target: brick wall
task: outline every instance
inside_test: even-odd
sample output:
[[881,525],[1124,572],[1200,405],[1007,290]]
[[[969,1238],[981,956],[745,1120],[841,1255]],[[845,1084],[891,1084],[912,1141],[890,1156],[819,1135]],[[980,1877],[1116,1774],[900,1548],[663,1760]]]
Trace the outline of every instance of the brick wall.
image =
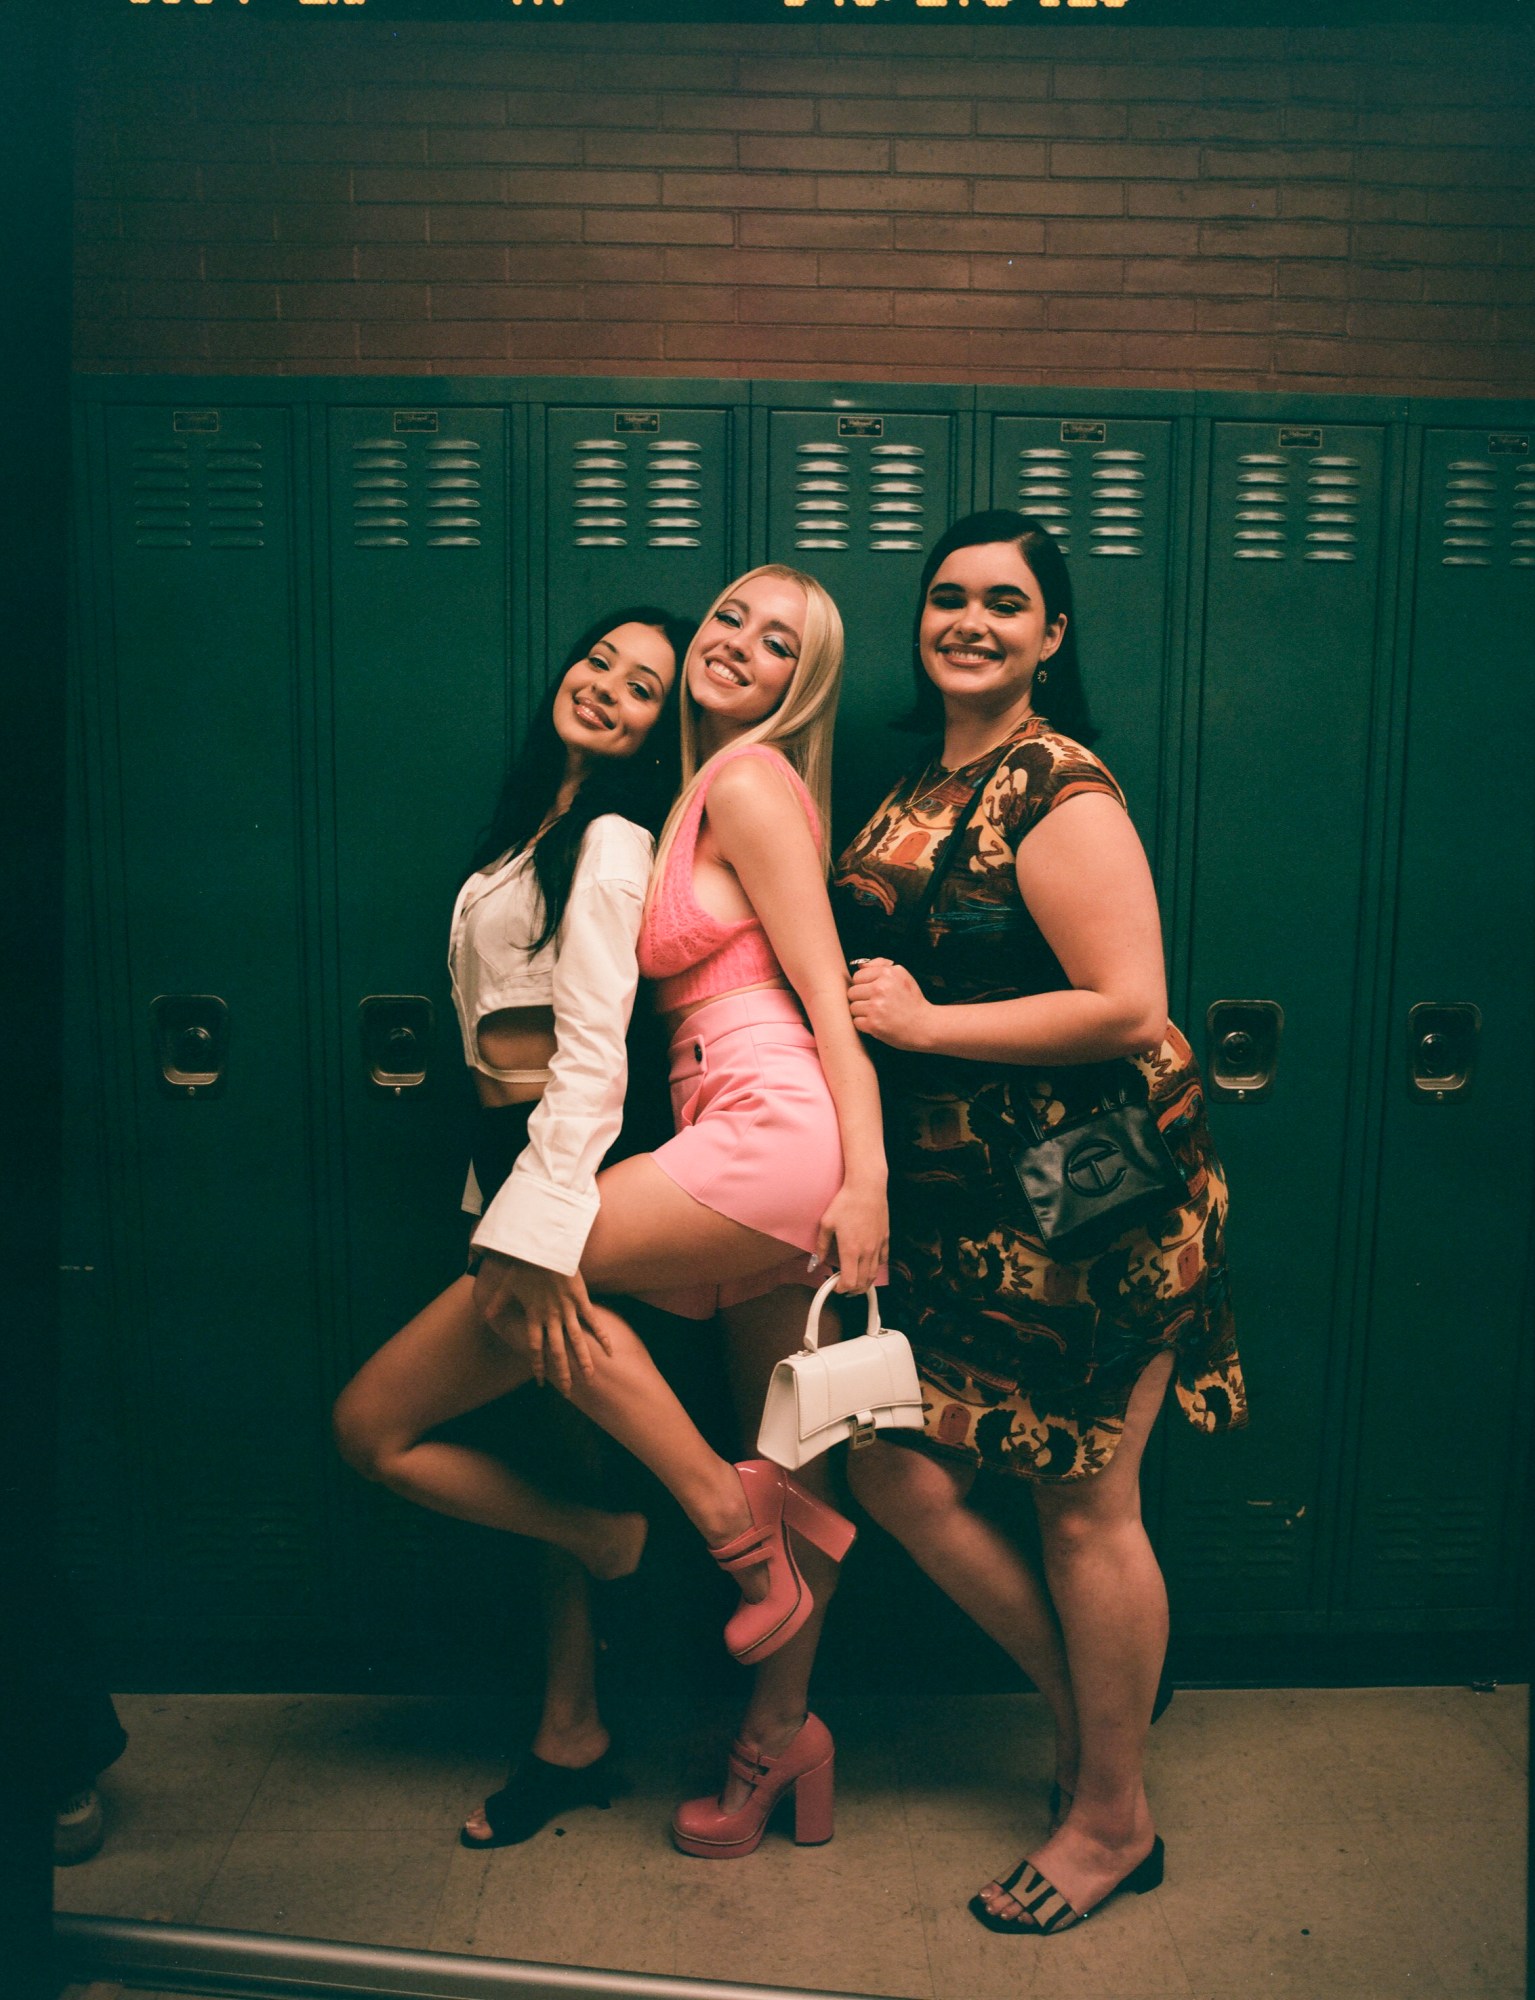
[[481,27],[385,26],[329,16],[277,28],[185,15],[135,20],[84,58],[79,88],[76,354],[82,369],[240,372],[549,372],[786,376],[1382,392],[1530,394],[1535,374],[1535,43],[1512,32],[1399,27],[1333,32],[1013,28],[578,28],[542,20]]

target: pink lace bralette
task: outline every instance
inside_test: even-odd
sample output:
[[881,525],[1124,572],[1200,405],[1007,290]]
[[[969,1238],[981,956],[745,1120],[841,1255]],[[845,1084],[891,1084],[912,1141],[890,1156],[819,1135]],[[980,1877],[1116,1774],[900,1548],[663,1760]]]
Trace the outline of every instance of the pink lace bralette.
[[657,981],[656,1010],[666,1014],[737,989],[783,978],[782,969],[755,914],[736,920],[721,919],[699,905],[693,889],[694,857],[708,789],[722,767],[739,756],[765,756],[789,777],[806,810],[813,831],[819,837],[819,817],[804,783],[782,755],[765,744],[751,744],[719,754],[680,822],[660,881],[655,886],[638,939],[638,965],[643,976]]

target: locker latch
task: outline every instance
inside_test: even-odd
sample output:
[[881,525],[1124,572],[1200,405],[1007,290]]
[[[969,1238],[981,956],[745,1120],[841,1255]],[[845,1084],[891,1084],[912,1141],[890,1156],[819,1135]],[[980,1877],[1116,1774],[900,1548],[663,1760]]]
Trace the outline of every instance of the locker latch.
[[425,1083],[435,1012],[431,1000],[420,995],[371,995],[359,1002],[359,1021],[363,1050],[370,1081],[376,1088],[396,1096]]
[[226,1002],[216,995],[157,995],[150,1007],[152,1046],[161,1090],[175,1097],[211,1096],[218,1093],[224,1085],[229,1036],[229,1010]]
[[1414,1094],[1441,1099],[1466,1092],[1471,1084],[1481,1024],[1480,1010],[1472,1003],[1417,1003],[1409,1011],[1409,1084]]
[[1213,1003],[1206,1013],[1206,1080],[1213,1096],[1241,1101],[1262,1097],[1272,1089],[1277,1067],[1284,1017],[1281,1004],[1270,1000],[1225,1000]]

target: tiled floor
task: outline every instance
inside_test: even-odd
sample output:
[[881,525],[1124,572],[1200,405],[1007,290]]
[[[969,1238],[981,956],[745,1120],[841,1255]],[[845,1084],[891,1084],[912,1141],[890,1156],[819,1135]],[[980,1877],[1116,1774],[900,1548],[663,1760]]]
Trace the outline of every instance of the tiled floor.
[[1513,2000],[1524,1991],[1526,1690],[1445,1688],[1181,1693],[1153,1734],[1149,1785],[1169,1857],[1161,1892],[1117,1901],[1085,1928],[1047,1941],[992,1937],[965,1914],[967,1895],[1044,1831],[1047,1735],[1038,1698],[1005,1694],[950,1701],[836,1703],[826,1714],[839,1739],[837,1839],[827,1848],[798,1850],[776,1828],[748,1862],[712,1865],[676,1854],[665,1834],[674,1799],[711,1788],[730,1716],[645,1707],[623,1723],[632,1791],[609,1812],[578,1811],[525,1846],[477,1856],[452,1838],[465,1808],[500,1780],[495,1747],[461,1705],[433,1700],[332,1697],[129,1697],[120,1704],[131,1748],[105,1782],[112,1832],[95,1861],[58,1874],[61,1908],[507,1957],[934,2000],[1153,2000],[1406,2000]]

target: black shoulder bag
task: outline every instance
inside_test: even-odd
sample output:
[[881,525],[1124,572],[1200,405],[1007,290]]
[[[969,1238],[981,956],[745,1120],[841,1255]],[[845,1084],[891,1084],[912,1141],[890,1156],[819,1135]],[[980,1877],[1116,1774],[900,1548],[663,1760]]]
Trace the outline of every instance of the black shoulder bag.
[[[1028,1214],[1021,1224],[1040,1239],[1052,1260],[1070,1262],[1094,1256],[1128,1231],[1167,1213],[1183,1199],[1187,1185],[1150,1108],[1144,1076],[1128,1059],[1118,1058],[1096,1064],[1070,1066],[1094,1075],[1099,1108],[1084,1116],[1043,1130],[1019,1092],[1008,1092],[1015,1116],[1027,1135],[1008,1156]],[[921,934],[995,765],[983,772],[961,816],[936,857],[929,881],[910,923],[906,939],[908,960],[920,954]]]

